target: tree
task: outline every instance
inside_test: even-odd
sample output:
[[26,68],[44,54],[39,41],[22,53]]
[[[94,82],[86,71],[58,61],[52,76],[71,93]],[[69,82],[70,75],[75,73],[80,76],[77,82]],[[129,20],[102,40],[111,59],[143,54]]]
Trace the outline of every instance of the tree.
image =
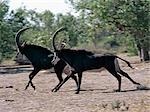
[[[76,46],[78,43],[78,35],[79,37],[78,32],[77,26],[79,25],[77,20],[76,17],[75,17],[72,15],[68,13],[67,15],[58,14],[56,18],[56,22],[55,23],[57,27],[63,26],[67,28],[68,28],[68,32],[67,30],[69,36],[69,40],[68,41],[69,41],[69,45],[72,47]],[[66,41],[68,40],[64,40]]]
[[[149,54],[150,46],[149,48],[150,43],[149,38],[149,17],[150,19],[149,11],[149,7],[150,1],[148,0],[93,0],[69,0],[71,4],[75,7],[76,10],[80,12],[84,11],[86,16],[86,20],[87,18],[92,27],[90,28],[95,28],[95,23],[97,27],[101,29],[106,29],[113,33],[111,34],[121,33],[125,35],[131,35],[131,37],[133,37],[136,44],[137,48],[140,53],[141,60],[146,61],[150,59]],[[94,30],[95,32],[97,31],[95,30]]]
[[149,29],[149,19],[150,21],[149,9],[150,1],[146,0],[135,0],[130,4],[131,6],[132,7],[128,10],[133,14],[134,18],[135,19],[129,18],[132,23],[133,27],[132,25],[131,28],[129,30],[131,29],[132,31],[129,33],[132,34],[135,40],[137,47],[139,51],[139,56],[140,54],[141,61],[145,61],[150,60],[149,52],[150,48],[150,44]]
[[15,11],[10,11],[12,12],[8,13],[9,8],[7,0],[2,1],[4,2],[0,2],[0,54],[2,59],[7,58],[12,58],[14,56],[16,49],[15,38],[15,34],[18,30],[27,25],[29,25],[29,23],[27,19],[27,14],[25,8],[21,9],[20,7],[19,9]]
[[[12,37],[11,32],[12,34],[11,30],[11,27],[7,22],[5,19],[6,15],[7,16],[9,8],[8,6],[8,2],[7,1],[3,1],[3,3],[1,0],[0,5],[0,62],[3,58],[4,57],[10,57],[12,53],[13,48],[11,46],[12,42],[13,44],[13,39],[10,37]],[[10,55],[7,54],[11,53],[10,54]]]

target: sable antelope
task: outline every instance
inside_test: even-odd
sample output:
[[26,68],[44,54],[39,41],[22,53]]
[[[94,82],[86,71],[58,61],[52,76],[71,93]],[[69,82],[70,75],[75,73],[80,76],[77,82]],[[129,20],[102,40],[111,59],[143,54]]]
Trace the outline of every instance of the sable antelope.
[[[62,74],[63,71],[66,65],[67,65],[63,60],[57,59],[57,62],[54,66],[54,63],[52,63],[55,57],[53,52],[52,52],[46,48],[40,46],[28,44],[24,43],[25,44],[20,44],[20,35],[26,30],[30,28],[29,27],[25,28],[24,28],[18,31],[15,37],[17,46],[19,50],[19,51],[21,54],[26,56],[31,63],[34,69],[33,70],[30,74],[29,77],[29,81],[25,88],[25,90],[29,87],[30,83],[31,85],[34,89],[35,91],[35,86],[33,85],[32,80],[34,77],[40,70],[45,69],[45,70],[54,67],[55,72],[59,80],[59,82],[57,86],[53,89],[52,90],[52,91],[63,81]],[[77,81],[76,76],[72,76],[72,77],[75,81],[77,85]]]
[[118,90],[117,88],[116,92],[120,92],[121,90],[121,76],[118,74],[120,74],[125,77],[129,79],[133,84],[140,85],[140,83],[135,82],[127,73],[120,69],[119,62],[118,64],[118,59],[119,59],[127,63],[127,65],[131,68],[133,68],[128,61],[125,60],[115,55],[111,54],[107,54],[99,55],[101,54],[96,54],[92,52],[84,50],[78,50],[64,49],[58,50],[55,45],[55,40],[57,33],[63,30],[68,30],[65,28],[61,28],[57,30],[53,36],[53,45],[54,51],[58,57],[67,63],[72,67],[72,73],[65,78],[62,83],[55,88],[55,92],[60,89],[61,86],[73,75],[77,73],[78,75],[78,83],[77,90],[76,94],[78,94],[80,90],[81,81],[82,77],[82,73],[87,70],[98,69],[102,67],[104,67],[110,73],[118,80]]

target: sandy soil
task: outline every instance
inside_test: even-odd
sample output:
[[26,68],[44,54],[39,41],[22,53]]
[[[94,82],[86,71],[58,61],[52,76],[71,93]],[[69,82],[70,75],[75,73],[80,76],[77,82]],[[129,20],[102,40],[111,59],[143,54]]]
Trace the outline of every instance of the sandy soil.
[[[24,88],[28,81],[28,76],[29,72],[25,73],[7,74],[0,74],[0,112],[115,112],[119,111],[132,112],[150,112],[150,90],[139,90],[135,88],[138,87],[134,85],[127,79],[122,76],[122,92],[113,92],[114,89],[117,89],[118,84],[116,79],[105,70],[100,72],[84,72],[83,77],[81,88],[82,90],[79,94],[75,94],[76,87],[75,82],[71,79],[56,93],[51,92],[51,89],[59,82],[55,74],[56,73],[50,73],[47,71],[42,71],[34,78],[33,82],[36,87],[36,92],[30,87],[25,92]],[[130,60],[132,64],[137,69],[130,69],[126,64],[122,63],[121,64],[122,69],[128,73],[133,79],[150,88],[150,63],[139,63],[136,57],[131,57],[127,59]],[[64,78],[66,76],[63,74]]]

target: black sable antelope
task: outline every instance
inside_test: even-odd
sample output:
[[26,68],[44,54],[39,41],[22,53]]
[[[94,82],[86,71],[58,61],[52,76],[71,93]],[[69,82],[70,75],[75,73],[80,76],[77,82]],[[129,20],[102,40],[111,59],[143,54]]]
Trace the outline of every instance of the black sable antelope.
[[66,77],[60,85],[55,88],[55,93],[71,76],[77,73],[78,75],[78,85],[76,94],[78,94],[80,90],[81,81],[82,77],[82,73],[87,70],[98,69],[102,67],[103,67],[111,73],[118,81],[118,90],[117,88],[116,92],[120,92],[121,90],[121,76],[118,74],[120,74],[125,77],[129,79],[133,84],[140,85],[140,84],[134,81],[127,73],[120,69],[119,62],[118,64],[118,59],[122,60],[122,61],[126,62],[129,67],[132,68],[132,67],[129,62],[115,55],[111,54],[102,54],[104,55],[95,54],[91,52],[84,50],[78,50],[64,49],[58,50],[55,46],[55,41],[56,35],[58,32],[64,30],[68,30],[65,28],[60,28],[57,32],[53,37],[53,43],[54,51],[58,57],[70,65],[73,69],[72,68],[72,73]]
[[[32,72],[30,73],[29,77],[29,81],[26,87],[24,88],[26,89],[28,88],[31,83],[31,85],[35,90],[35,87],[32,82],[32,80],[34,77],[40,70],[45,69],[45,70],[54,67],[55,73],[56,73],[59,80],[59,82],[57,86],[53,89],[52,88],[52,92],[63,80],[62,75],[63,70],[66,65],[66,63],[64,61],[60,60],[58,60],[58,62],[54,64],[54,63],[51,62],[54,61],[55,55],[54,57],[54,53],[47,49],[40,46],[28,44],[20,44],[20,43],[19,39],[21,34],[26,30],[30,28],[28,27],[26,28],[24,28],[18,31],[15,37],[16,39],[16,43],[19,50],[21,54],[25,55],[30,61],[32,64],[34,68]],[[72,76],[72,77],[75,81],[77,85],[77,81],[76,76]]]

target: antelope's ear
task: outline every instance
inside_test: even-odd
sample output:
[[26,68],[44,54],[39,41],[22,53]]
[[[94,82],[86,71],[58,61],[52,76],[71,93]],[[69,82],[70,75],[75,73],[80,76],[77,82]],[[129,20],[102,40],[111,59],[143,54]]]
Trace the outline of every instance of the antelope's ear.
[[23,47],[28,43],[24,42],[20,45]]

